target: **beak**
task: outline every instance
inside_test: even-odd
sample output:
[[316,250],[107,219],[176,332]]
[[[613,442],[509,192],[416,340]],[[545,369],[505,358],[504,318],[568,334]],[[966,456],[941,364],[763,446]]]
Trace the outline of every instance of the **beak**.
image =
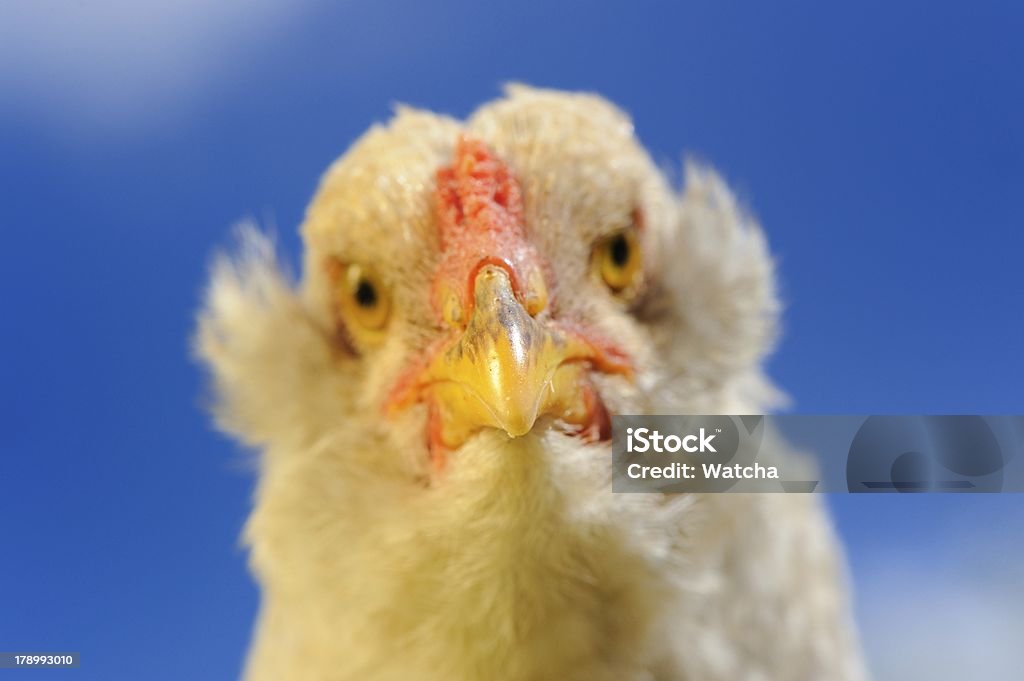
[[587,361],[599,359],[599,350],[575,334],[560,331],[533,318],[515,297],[508,273],[503,267],[488,265],[479,270],[474,283],[474,304],[470,318],[462,336],[438,354],[427,367],[420,383],[433,393],[439,432],[434,435],[447,447],[456,447],[481,427],[497,427],[513,438],[529,433],[539,416],[550,414],[571,423],[583,424],[592,409],[592,392],[585,386]]

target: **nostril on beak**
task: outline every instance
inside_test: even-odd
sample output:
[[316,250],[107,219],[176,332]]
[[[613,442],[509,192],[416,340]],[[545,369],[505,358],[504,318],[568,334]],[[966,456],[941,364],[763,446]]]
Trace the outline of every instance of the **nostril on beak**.
[[539,270],[533,270],[527,280],[526,285],[521,296],[521,301],[527,311],[531,316],[535,317],[546,309],[549,301],[548,296],[547,287],[543,276]]
[[450,325],[454,327],[459,327],[463,325],[464,321],[463,306],[458,296],[453,292],[449,292],[444,299],[442,314],[445,321]]

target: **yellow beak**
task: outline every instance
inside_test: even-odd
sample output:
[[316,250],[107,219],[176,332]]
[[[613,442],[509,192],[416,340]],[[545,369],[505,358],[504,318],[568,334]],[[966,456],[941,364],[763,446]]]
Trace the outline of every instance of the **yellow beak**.
[[474,308],[463,335],[434,359],[424,373],[420,384],[432,391],[438,409],[440,441],[449,447],[456,447],[481,427],[499,428],[514,438],[529,432],[540,416],[549,414],[571,423],[581,423],[587,415],[587,392],[580,389],[586,368],[580,360],[592,359],[596,352],[589,344],[573,335],[553,329],[531,317],[516,298],[507,272],[501,267],[488,265],[480,270],[474,283]]

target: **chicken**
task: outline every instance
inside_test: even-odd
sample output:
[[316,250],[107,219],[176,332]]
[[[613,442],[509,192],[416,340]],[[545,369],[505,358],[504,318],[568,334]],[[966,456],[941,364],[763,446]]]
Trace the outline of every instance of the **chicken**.
[[328,170],[301,226],[305,247],[302,281],[290,280],[266,237],[249,229],[238,256],[217,261],[195,341],[214,378],[218,424],[261,453],[255,507],[243,533],[263,598],[244,677],[250,681],[319,680],[460,681],[848,680],[864,678],[843,582],[842,561],[822,507],[811,494],[612,494],[610,486],[610,415],[659,413],[762,413],[779,396],[758,366],[773,342],[778,314],[772,264],[760,229],[713,171],[691,164],[679,197],[640,146],[627,115],[597,96],[515,86],[464,121],[402,107],[386,126],[375,126]]

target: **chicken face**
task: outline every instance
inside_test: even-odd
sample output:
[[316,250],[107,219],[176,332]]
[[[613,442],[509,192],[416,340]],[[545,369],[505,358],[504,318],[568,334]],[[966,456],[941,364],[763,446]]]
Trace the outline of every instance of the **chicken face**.
[[400,379],[387,402],[389,410],[400,409],[413,402],[427,402],[430,416],[430,446],[435,468],[442,468],[446,450],[460,446],[481,427],[499,428],[512,438],[528,434],[539,417],[552,416],[557,424],[588,439],[608,439],[608,416],[587,375],[592,370],[629,375],[632,369],[625,351],[579,325],[550,318],[550,292],[558,286],[552,266],[528,240],[523,222],[521,190],[510,169],[479,140],[463,136],[456,145],[454,164],[438,171],[435,199],[442,254],[431,286],[431,303],[440,326],[449,328],[420,361],[414,361]]
[[[304,225],[310,292],[344,355],[338,362],[357,366],[365,420],[406,424],[418,419],[420,438],[436,473],[442,471],[447,457],[482,429],[495,429],[514,439],[537,429],[554,429],[587,443],[609,438],[609,406],[643,408],[636,382],[652,364],[652,339],[636,316],[647,290],[646,250],[673,217],[670,191],[632,136],[631,126],[619,112],[595,99],[550,98],[526,99],[483,110],[464,127],[434,116],[405,112],[386,130],[374,130],[328,173]],[[571,134],[583,144],[548,147],[547,138]]]

